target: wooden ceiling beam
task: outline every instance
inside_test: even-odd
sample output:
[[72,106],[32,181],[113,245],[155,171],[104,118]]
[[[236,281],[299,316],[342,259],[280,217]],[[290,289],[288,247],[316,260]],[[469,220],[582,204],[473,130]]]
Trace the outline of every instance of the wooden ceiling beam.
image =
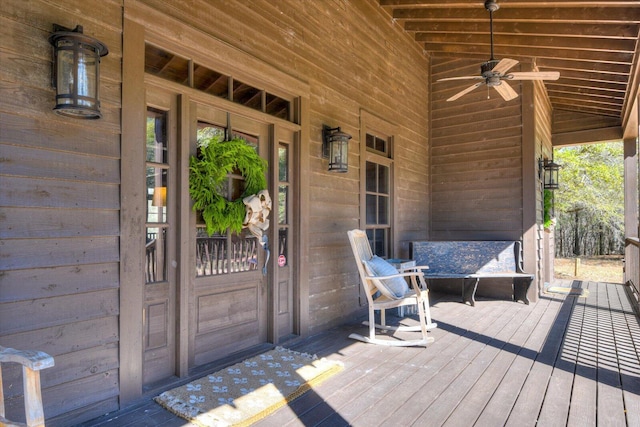
[[622,139],[622,128],[619,126],[614,126],[612,127],[608,127],[578,131],[559,133],[552,133],[552,143],[553,147],[572,145],[603,142],[618,141]]
[[[522,47],[543,46],[553,47],[553,49],[571,49],[585,51],[607,51],[625,53],[633,55],[636,45],[636,40],[626,39],[594,38],[587,39],[575,37],[566,37],[554,35],[550,36],[515,35],[494,35],[494,42],[495,46],[506,45],[513,47],[522,46]],[[417,42],[425,42],[433,44],[471,44],[479,46],[490,46],[490,37],[488,34],[484,36],[475,34],[436,34],[417,32],[414,37]]]
[[[381,7],[408,7],[425,8],[429,7],[434,8],[454,7],[455,8],[478,8],[479,2],[471,0],[442,0],[425,2],[425,0],[379,0]],[[539,8],[544,6],[559,7],[599,7],[603,5],[603,0],[559,0],[547,1],[537,0],[531,1],[506,0],[498,2],[506,7],[513,8]],[[619,1],[611,0],[607,0],[605,4],[609,7],[633,7],[637,6],[637,0],[623,0]]]
[[[629,76],[630,66],[626,64],[601,63],[597,61],[583,61],[579,59],[568,60],[560,57],[556,58],[536,58],[526,57],[521,54],[509,56],[512,58],[520,60],[523,64],[534,60],[540,70],[561,72],[561,79],[564,75],[576,77],[592,79],[599,82],[604,82],[619,83],[626,86]],[[463,55],[455,52],[431,52],[431,56],[435,58],[451,58],[452,61],[463,59],[471,61],[478,61],[478,65],[487,60],[488,52],[468,53]]]
[[568,100],[560,98],[550,98],[553,105],[554,110],[560,110],[562,109],[570,111],[575,111],[607,116],[616,117],[616,118],[620,117],[620,108],[611,108],[609,107],[603,108],[597,105],[588,105],[576,102],[572,100]]
[[[504,22],[574,23],[593,24],[621,24],[640,23],[640,1],[628,7],[605,7],[601,1],[598,6],[590,7],[543,7],[529,8],[503,7],[492,16],[495,25]],[[401,8],[393,9],[392,18],[398,21],[440,21],[463,22],[489,22],[489,13],[483,8],[457,8],[447,7],[442,9],[430,7],[428,8]]]
[[556,82],[546,81],[545,86],[548,92],[561,93],[576,93],[576,96],[589,96],[610,99],[614,99],[622,101],[624,100],[625,91],[611,91],[603,90],[597,87],[580,86],[561,84],[554,84]]
[[570,92],[558,90],[552,90],[547,87],[547,91],[550,98],[570,100],[582,102],[591,105],[605,106],[615,108],[621,108],[624,101],[624,97],[614,97],[599,95],[594,95],[587,92],[580,92],[578,95],[574,92]]
[[[631,52],[589,51],[574,49],[575,50],[560,49],[550,46],[539,47],[535,46],[530,47],[495,44],[494,49],[497,58],[514,57],[553,58],[560,58],[573,59],[585,61],[598,61],[611,63],[631,65],[635,55]],[[424,42],[422,45],[424,49],[429,52],[436,53],[443,52],[461,54],[479,54],[484,52],[488,59],[490,50],[487,45],[469,44],[451,44]]]
[[[554,36],[552,35],[588,38],[612,38],[617,40],[624,39],[636,40],[638,33],[639,25],[630,23],[622,25],[618,24],[611,25],[603,24],[598,25],[578,23],[539,23],[517,22],[504,22],[500,23],[494,22],[494,36],[518,34],[525,35]],[[404,29],[408,32],[421,32],[431,34],[445,34],[452,33],[489,35],[489,27],[488,22],[474,22],[470,23],[456,22],[444,22],[404,21]]]
[[592,75],[588,77],[598,81],[605,81],[618,82],[623,84],[627,83],[630,71],[630,65],[626,64],[622,64],[606,63],[592,60],[584,61],[577,59],[568,60],[560,57],[554,58],[536,58],[536,64],[540,69],[551,70],[558,70],[563,75],[571,76],[573,71],[580,73],[589,73]]

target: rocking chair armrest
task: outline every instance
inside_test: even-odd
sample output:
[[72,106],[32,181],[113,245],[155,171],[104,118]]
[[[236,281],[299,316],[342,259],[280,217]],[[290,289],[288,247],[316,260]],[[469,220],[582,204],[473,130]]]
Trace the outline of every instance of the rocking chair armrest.
[[429,268],[429,266],[425,265],[422,265],[418,266],[413,266],[405,267],[402,271],[402,272],[417,271],[428,270]]
[[385,276],[365,276],[365,279],[370,280],[384,280],[399,277],[414,277],[412,276],[423,277],[424,273],[420,271],[421,272],[406,272]]
[[0,363],[11,362],[20,364],[34,371],[38,371],[44,369],[54,366],[54,361],[53,357],[46,353],[40,351],[28,350],[18,350],[11,348],[0,346]]
[[410,289],[415,291],[418,296],[419,300],[423,292],[428,292],[428,290],[423,275],[417,275],[414,281],[414,277],[410,281]]

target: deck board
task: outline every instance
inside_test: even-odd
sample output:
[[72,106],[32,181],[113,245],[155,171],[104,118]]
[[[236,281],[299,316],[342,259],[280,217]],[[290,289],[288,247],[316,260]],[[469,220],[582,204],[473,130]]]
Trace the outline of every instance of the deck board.
[[572,306],[570,300],[568,305],[563,303],[545,338],[542,346],[534,357],[532,365],[506,424],[508,426],[532,426],[536,425],[539,413],[544,401],[560,348]]
[[509,337],[505,337],[504,345],[500,347],[500,352],[486,368],[478,380],[465,396],[463,403],[459,404],[444,425],[455,427],[467,424],[478,419],[498,386],[508,373],[510,367],[517,355],[514,351],[508,351],[523,345],[529,335],[526,328],[521,327],[526,323],[537,323],[544,312],[545,304],[540,303],[534,309],[523,313],[519,311],[520,315],[510,320],[510,328],[515,329]]
[[[503,300],[479,299],[475,307],[460,304],[453,296],[441,294],[432,296],[432,316],[440,326],[430,333],[436,340],[426,348],[381,347],[348,339],[351,332],[367,333],[367,328],[359,324],[347,324],[290,345],[293,349],[344,362],[346,369],[254,425],[258,427],[281,426],[446,426],[569,426],[622,425],[640,427],[640,324],[622,285],[573,281],[562,285],[586,288],[589,292],[588,298],[545,293],[537,303],[529,305]],[[105,427],[132,425],[121,421],[146,420],[151,416],[163,426],[187,425],[159,410],[153,402],[134,410],[84,425]],[[408,338],[410,332],[395,337]]]
[[[571,334],[571,344],[577,344],[576,365],[573,388],[571,398],[571,404],[567,421],[567,426],[575,427],[596,425],[597,391],[597,381],[596,350],[597,324],[594,311],[591,307],[591,297],[588,303],[586,298],[579,298],[574,317],[580,321],[580,331],[575,331],[577,336]],[[594,286],[587,284],[583,287],[590,291],[594,290]]]

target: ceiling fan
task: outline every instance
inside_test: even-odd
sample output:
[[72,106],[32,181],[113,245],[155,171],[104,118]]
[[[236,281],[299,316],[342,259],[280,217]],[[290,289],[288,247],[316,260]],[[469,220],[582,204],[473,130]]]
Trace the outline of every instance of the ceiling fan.
[[482,80],[452,96],[446,101],[454,101],[466,94],[483,85],[495,88],[498,93],[507,101],[517,98],[517,94],[505,80],[557,80],[560,76],[559,72],[517,72],[507,73],[509,69],[518,64],[517,60],[505,58],[497,61],[494,57],[493,36],[493,19],[492,14],[500,8],[495,0],[486,0],[484,4],[485,9],[489,11],[490,19],[491,49],[491,58],[487,61],[481,64],[481,75],[477,76],[470,76],[452,77],[440,79],[438,81],[477,79]]

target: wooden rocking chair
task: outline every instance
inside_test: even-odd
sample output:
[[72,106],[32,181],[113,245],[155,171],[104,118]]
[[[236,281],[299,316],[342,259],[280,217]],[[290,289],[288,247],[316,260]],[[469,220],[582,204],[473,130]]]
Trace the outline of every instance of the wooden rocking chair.
[[[436,323],[432,322],[430,314],[428,295],[423,272],[419,270],[428,267],[415,267],[413,271],[400,273],[390,264],[373,254],[365,231],[355,229],[348,231],[348,235],[366,297],[368,302],[369,320],[362,323],[369,326],[369,337],[354,333],[348,337],[369,343],[390,346],[425,346],[435,340],[427,335],[427,331],[437,327]],[[419,326],[392,326],[386,325],[385,316],[385,310],[410,305],[417,305],[419,318]],[[421,332],[421,339],[396,341],[389,339],[382,339],[376,338],[375,328],[384,330]],[[375,310],[380,310],[380,324],[375,323]],[[406,285],[405,277],[410,278],[411,289]]]
[[[41,392],[40,375],[40,370],[54,366],[54,358],[44,352],[36,351],[21,351],[0,346],[0,426],[44,427],[45,423]],[[14,423],[5,418],[5,413],[4,398],[2,376],[2,363],[16,363],[22,365],[22,373],[23,377],[25,414],[26,423]]]

